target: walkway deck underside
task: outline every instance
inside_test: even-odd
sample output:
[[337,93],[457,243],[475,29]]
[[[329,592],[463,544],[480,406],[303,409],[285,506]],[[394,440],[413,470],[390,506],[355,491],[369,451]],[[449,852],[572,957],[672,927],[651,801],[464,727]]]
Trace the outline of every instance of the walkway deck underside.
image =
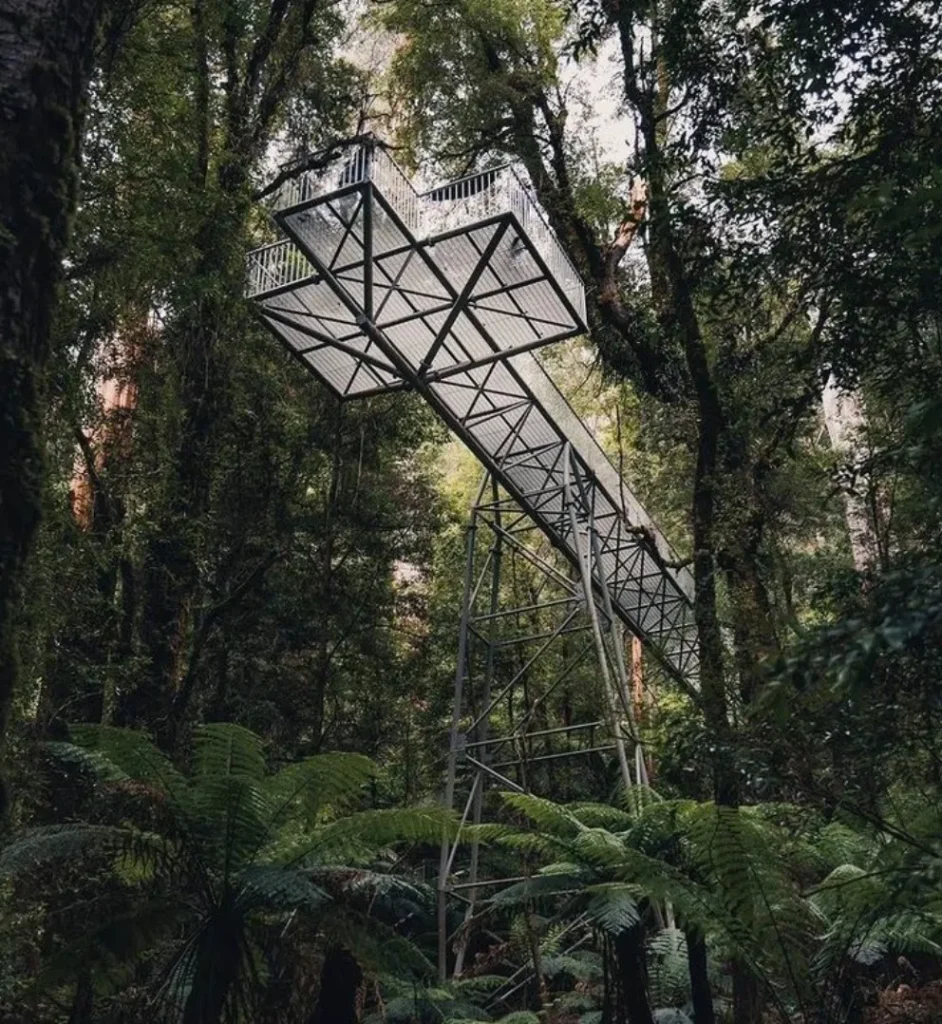
[[698,664],[689,572],[670,566],[676,556],[532,353],[534,349],[585,332],[584,298],[578,278],[523,188],[493,172],[418,195],[382,151],[364,148],[334,176],[293,185],[274,217],[290,239],[249,254],[249,290],[268,326],[309,369],[343,398],[405,386],[419,392],[574,565],[585,546],[573,528],[591,531],[593,581],[608,590],[616,612],[673,676],[695,688]]

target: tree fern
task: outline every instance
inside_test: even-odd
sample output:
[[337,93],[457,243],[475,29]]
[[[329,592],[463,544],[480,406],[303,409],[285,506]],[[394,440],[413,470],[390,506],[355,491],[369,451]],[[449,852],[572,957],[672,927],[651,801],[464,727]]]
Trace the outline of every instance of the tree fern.
[[[263,946],[271,921],[301,916],[363,956],[376,970],[390,966],[425,977],[432,968],[411,943],[373,915],[384,906],[399,920],[422,911],[432,900],[422,887],[380,882],[379,853],[398,841],[437,843],[454,829],[453,817],[436,807],[347,813],[375,770],[367,759],[354,755],[322,755],[268,773],[261,738],[238,726],[220,723],[194,729],[192,772],[186,777],[140,732],[97,726],[79,726],[74,731],[75,744],[49,744],[48,754],[94,780],[100,792],[99,813],[105,816],[110,792],[138,784],[136,812],[165,833],[122,824],[79,823],[43,827],[25,832],[0,850],[0,872],[18,876],[55,861],[77,863],[90,859],[100,868],[109,867],[117,895],[141,916],[159,906],[179,937],[166,961],[159,990],[159,1011],[166,1018],[210,1022],[252,1020],[254,1000],[263,989],[267,969]],[[75,970],[97,962],[100,971],[108,970],[103,935],[119,921],[88,921],[72,943],[85,952],[74,961]],[[147,813],[148,800],[161,814]]]
[[600,931],[616,935],[638,923],[640,904],[670,905],[683,924],[715,937],[727,955],[745,961],[760,976],[788,976],[797,990],[808,973],[808,955],[815,927],[814,914],[791,879],[785,854],[798,842],[776,823],[776,817],[688,801],[651,801],[627,819],[617,814],[610,816],[613,828],[599,826],[607,817],[594,805],[554,808],[549,802],[513,797],[507,801],[530,818],[532,826],[526,831],[496,833],[499,845],[525,849],[582,866],[582,896],[568,896],[568,913],[585,913]]

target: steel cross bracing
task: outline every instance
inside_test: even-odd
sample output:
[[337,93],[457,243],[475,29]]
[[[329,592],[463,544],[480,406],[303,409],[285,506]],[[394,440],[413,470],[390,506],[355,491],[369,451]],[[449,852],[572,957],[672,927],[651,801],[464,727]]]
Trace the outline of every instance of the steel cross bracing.
[[[461,810],[457,835],[442,845],[438,876],[438,959],[440,976],[460,975],[478,949],[482,910],[490,920],[501,916],[501,893],[525,881],[516,873],[508,878],[492,854],[483,867],[476,838],[470,840],[466,825],[478,825],[487,800],[487,821],[499,821],[504,808],[490,796],[496,790],[531,793],[559,800],[587,800],[610,794],[618,782],[627,787],[647,784],[647,770],[634,725],[623,629],[606,595],[592,587],[595,527],[590,511],[581,513],[576,495],[581,483],[575,463],[566,481],[567,503],[575,518],[581,559],[577,568],[547,543],[536,525],[513,500],[503,496],[494,477],[486,476],[471,514],[466,541],[466,560],[444,804]],[[530,969],[502,956],[502,965],[511,971],[507,981],[493,993],[492,1003],[505,1001],[530,980]],[[579,946],[589,938],[584,928],[574,939]]]
[[265,322],[307,368],[343,398],[406,387],[418,391],[573,566],[586,564],[579,524],[592,516],[591,585],[673,676],[687,687],[696,687],[698,661],[689,572],[671,566],[676,560],[669,546],[531,352],[535,349],[585,332],[584,294],[578,277],[526,189],[509,168],[489,171],[418,194],[381,146],[369,142],[317,175],[311,172],[287,183],[275,199],[274,219],[290,238],[248,254],[248,290]]

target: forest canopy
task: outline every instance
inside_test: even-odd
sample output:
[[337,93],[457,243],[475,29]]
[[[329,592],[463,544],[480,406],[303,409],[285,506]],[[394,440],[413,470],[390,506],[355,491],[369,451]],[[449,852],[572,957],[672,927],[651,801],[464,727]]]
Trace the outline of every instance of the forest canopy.
[[[484,1022],[515,1024],[871,1024],[942,1021],[942,305],[942,14],[919,0],[191,0],[6,0],[0,25],[0,1024]],[[540,450],[514,448],[549,408],[560,426]],[[539,496],[510,471],[544,470]],[[415,358],[404,350],[418,323],[427,348]],[[482,432],[500,422],[508,436],[492,451]],[[654,612],[681,624],[659,636]]]

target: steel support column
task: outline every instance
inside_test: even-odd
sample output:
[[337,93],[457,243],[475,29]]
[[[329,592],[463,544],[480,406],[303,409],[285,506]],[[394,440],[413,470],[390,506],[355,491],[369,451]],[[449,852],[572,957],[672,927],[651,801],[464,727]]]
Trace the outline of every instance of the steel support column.
[[[640,748],[632,718],[622,632],[606,587],[599,588],[601,551],[592,508],[580,476],[580,468],[568,447],[563,454],[563,502],[570,543],[579,556],[576,572],[540,539],[540,530],[510,497],[502,496],[494,479],[485,476],[472,509],[468,531],[445,805],[452,808],[459,791],[468,793],[457,839],[443,844],[438,882],[439,916],[438,955],[441,980],[465,970],[482,886],[492,893],[511,880],[487,878],[476,838],[463,843],[466,823],[479,824],[489,793],[502,789],[556,797],[546,782],[555,765],[577,765],[589,759],[602,764],[614,754],[621,785],[627,787],[646,782],[637,767]],[[586,673],[578,689],[586,698],[587,721],[556,722],[567,714],[564,687],[580,669]],[[512,566],[525,567],[531,589],[520,595],[507,578],[508,558]],[[459,924],[448,913],[453,894],[465,904]],[[561,649],[576,637],[579,651]]]

